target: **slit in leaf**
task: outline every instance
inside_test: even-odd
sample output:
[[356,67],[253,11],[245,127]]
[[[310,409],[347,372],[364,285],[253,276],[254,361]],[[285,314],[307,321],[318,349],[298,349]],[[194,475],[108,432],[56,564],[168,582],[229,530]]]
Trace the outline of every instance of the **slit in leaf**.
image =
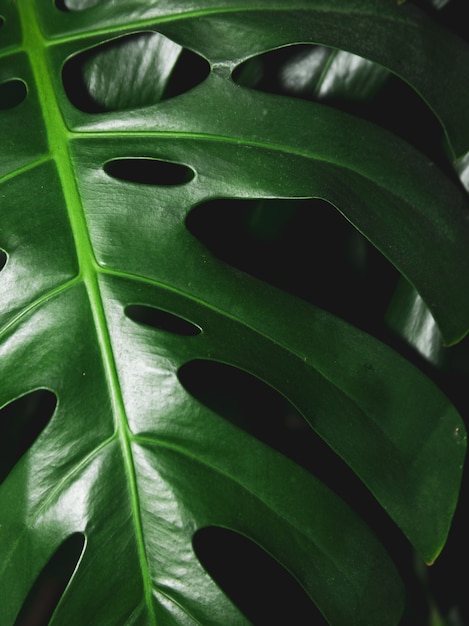
[[37,389],[14,400],[0,409],[0,484],[4,480],[15,465],[23,455],[32,445],[48,424],[55,410],[57,402],[56,394],[46,389]]
[[85,548],[85,536],[81,533],[74,533],[63,542],[39,575],[27,596],[13,626],[47,626],[76,568]]
[[157,159],[140,157],[142,158],[118,158],[111,160],[104,164],[104,170],[109,176],[123,181],[149,185],[170,186],[175,186],[185,184],[191,181],[194,177],[194,171],[186,165],[159,160]]
[[[444,133],[439,121],[421,97],[404,81],[381,65],[349,52],[319,45],[307,44],[295,44],[259,54],[240,64],[233,72],[233,79],[237,84],[258,91],[324,103],[379,125],[398,135],[426,154],[449,174],[453,174],[441,146],[444,139]],[[399,101],[399,107],[394,106]]]
[[27,97],[27,89],[26,84],[21,80],[16,78],[0,83],[0,110],[5,110],[12,109],[20,105]]
[[401,546],[403,538],[389,517],[360,479],[351,469],[310,426],[291,402],[265,382],[239,368],[212,360],[194,359],[181,366],[178,371],[178,378],[185,390],[206,407],[296,463],[315,476],[333,491],[361,516],[382,541]]
[[133,304],[129,305],[125,308],[125,315],[135,322],[175,334],[188,337],[200,334],[201,330],[198,326],[172,313],[150,306]]
[[207,61],[198,55],[183,48],[157,32],[140,32],[117,38],[81,52],[68,59],[64,66],[62,76],[65,91],[72,104],[81,111],[88,113],[96,113],[125,110],[153,105],[161,101],[188,91],[204,80],[210,71]]
[[0,28],[2,27],[4,23],[4,19],[3,16],[0,15]]
[[323,441],[317,436],[304,419],[287,399],[269,385],[245,371],[233,366],[210,360],[196,359],[186,363],[179,368],[178,377],[184,388],[201,403],[224,418],[311,471],[321,469],[319,465],[333,454]]
[[233,72],[233,80],[240,85],[256,90],[274,94],[291,96],[311,100],[326,100],[330,98],[337,102],[344,100],[353,103],[370,101],[389,78],[389,72],[384,68],[368,60],[348,52],[324,46],[309,44],[297,44],[283,47],[257,55],[240,64]]
[[399,276],[398,272],[384,256],[379,252],[331,205],[324,200],[270,199],[253,200],[237,199],[215,199],[196,205],[186,218],[186,227],[215,257],[257,278],[331,312],[371,332],[382,330],[377,326],[383,318]]
[[0,249],[0,273],[5,266],[7,261],[7,255],[4,250]]
[[306,593],[293,576],[259,546],[245,537],[233,531],[218,527],[207,527],[196,532],[193,539],[194,552],[204,568],[219,586],[255,626],[263,626],[269,624],[287,624],[325,626],[326,622]]
[[370,494],[348,467],[313,430],[291,402],[269,385],[247,372],[236,367],[208,359],[194,359],[181,366],[178,371],[178,378],[183,387],[197,400],[211,410],[312,473],[339,494],[346,496],[350,484],[360,494],[365,505],[369,506]]

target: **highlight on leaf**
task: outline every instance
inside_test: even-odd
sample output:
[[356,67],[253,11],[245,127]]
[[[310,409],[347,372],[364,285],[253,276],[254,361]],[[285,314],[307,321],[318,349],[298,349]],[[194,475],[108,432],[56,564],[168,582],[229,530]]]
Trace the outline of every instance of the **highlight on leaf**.
[[63,85],[70,101],[78,109],[87,113],[100,113],[112,111],[119,111],[150,106],[188,91],[204,80],[210,71],[208,63],[200,56],[180,46],[161,34],[153,31],[144,31],[118,37],[73,55],[65,63],[62,74]]
[[276,624],[280,623],[309,624],[316,626],[326,626],[327,622],[300,585],[289,572],[258,545],[243,535],[226,528],[212,526],[199,529],[193,537],[193,545],[195,553],[205,569],[220,587],[241,610],[252,624]]
[[196,325],[184,319],[179,316],[164,310],[145,305],[135,304],[130,304],[125,309],[125,314],[134,322],[175,334],[183,336],[196,336],[201,333],[201,329]]
[[104,170],[109,176],[123,181],[147,185],[172,186],[182,185],[189,182],[194,178],[195,174],[193,170],[187,166],[179,163],[174,163],[152,158],[138,157],[140,158],[116,158],[109,161],[104,164]]
[[6,110],[15,108],[21,104],[27,97],[27,87],[23,80],[16,78],[14,78],[0,83],[0,110]]
[[33,444],[43,431],[49,422],[56,408],[57,398],[53,392],[47,389],[36,389],[8,403],[0,409],[0,483],[5,479],[15,465]]
[[85,536],[81,533],[76,532],[71,535],[61,544],[39,575],[30,590],[15,621],[13,626],[47,626],[67,586],[70,581],[85,550],[86,540]]

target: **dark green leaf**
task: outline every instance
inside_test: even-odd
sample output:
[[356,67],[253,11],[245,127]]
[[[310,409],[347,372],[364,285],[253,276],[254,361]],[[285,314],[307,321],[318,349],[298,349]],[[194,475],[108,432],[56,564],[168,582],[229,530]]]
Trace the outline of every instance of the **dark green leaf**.
[[[426,560],[432,563],[444,546],[457,500],[466,443],[465,428],[454,406],[428,378],[385,345],[334,316],[244,274],[215,258],[189,231],[185,222],[196,205],[216,199],[272,199],[323,198],[347,217],[419,291],[450,343],[458,340],[469,330],[469,298],[464,279],[469,268],[467,202],[464,192],[413,148],[382,129],[323,105],[255,92],[234,83],[232,73],[242,62],[267,50],[300,42],[322,43],[371,59],[404,77],[433,106],[457,150],[468,147],[466,94],[449,69],[456,58],[467,58],[468,50],[414,9],[376,1],[271,3],[241,8],[230,2],[71,2],[42,4],[30,0],[2,9],[0,85],[10,85],[0,116],[0,224],[2,305],[0,311],[0,404],[4,415],[13,415],[19,399],[46,389],[58,399],[54,414],[42,415],[34,435],[8,462],[0,492],[0,587],[7,591],[0,607],[1,623],[12,624],[21,610],[25,615],[46,572],[61,571],[64,591],[50,624],[243,624],[247,619],[210,578],[193,551],[194,536],[205,527],[225,528],[251,540],[273,557],[298,581],[332,626],[397,625],[402,611],[403,591],[393,563],[361,518],[309,472],[233,424],[186,390],[179,377],[185,364],[202,360],[228,365],[263,381],[291,402],[315,432],[351,467]],[[178,69],[183,47],[195,55],[198,72],[185,83]],[[454,98],[440,97],[443,76],[454,86]],[[70,545],[67,567],[55,566]],[[78,101],[72,93],[74,76],[81,86]],[[8,442],[16,433],[8,416]],[[383,31],[389,35],[389,46],[381,46]]]

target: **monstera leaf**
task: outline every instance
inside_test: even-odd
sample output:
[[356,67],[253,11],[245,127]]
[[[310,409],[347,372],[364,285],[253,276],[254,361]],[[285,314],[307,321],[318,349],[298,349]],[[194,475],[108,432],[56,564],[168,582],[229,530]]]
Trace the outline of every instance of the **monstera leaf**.
[[285,46],[322,44],[364,58],[401,77],[417,91],[438,118],[451,155],[461,157],[469,147],[467,80],[469,49],[412,6],[374,0],[273,0],[242,6],[229,0],[206,1],[70,0],[54,3],[6,0],[0,6],[0,137],[1,357],[2,455],[0,497],[0,618],[6,626],[24,620],[42,572],[60,562],[66,582],[44,623],[59,624],[242,624],[249,620],[202,566],[197,542],[204,530],[218,528],[238,534],[270,555],[298,582],[331,625],[398,624],[404,604],[403,587],[391,557],[357,513],[310,472],[255,436],[253,425],[231,419],[217,399],[221,389],[212,369],[261,381],[300,414],[311,429],[351,468],[426,561],[433,562],[444,546],[457,500],[466,442],[463,422],[447,398],[422,372],[380,341],[325,311],[229,265],[207,247],[203,234],[221,223],[200,218],[207,206],[224,211],[223,201],[265,201],[266,212],[280,200],[323,199],[347,218],[400,272],[428,306],[447,344],[457,343],[469,330],[467,197],[461,186],[405,141],[381,128],[323,104],[264,92],[236,77],[248,61]]

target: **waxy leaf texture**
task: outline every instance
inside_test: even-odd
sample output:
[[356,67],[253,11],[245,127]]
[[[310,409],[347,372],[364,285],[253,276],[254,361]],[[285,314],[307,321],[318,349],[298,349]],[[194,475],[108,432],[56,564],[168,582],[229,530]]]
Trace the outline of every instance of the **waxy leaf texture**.
[[[452,156],[462,156],[469,148],[469,110],[462,72],[469,72],[469,50],[414,7],[376,0],[273,0],[243,5],[228,0],[206,1],[72,0],[52,2],[2,0],[0,7],[0,213],[0,402],[5,432],[0,491],[0,623],[13,626],[38,576],[57,554],[67,554],[69,582],[50,618],[50,624],[233,625],[249,621],[204,569],[195,548],[197,534],[207,528],[228,529],[259,546],[283,566],[333,626],[397,625],[404,605],[403,587],[393,561],[360,516],[314,475],[221,414],[189,389],[182,374],[187,368],[216,363],[250,375],[288,400],[305,422],[352,469],[427,562],[434,562],[444,545],[456,505],[466,445],[465,425],[447,397],[418,369],[386,345],[338,317],[220,261],[188,228],[189,217],[200,205],[218,200],[324,199],[378,249],[421,295],[449,345],[462,339],[469,329],[468,201],[464,189],[415,148],[387,130],[322,103],[262,92],[232,79],[238,66],[276,48],[301,44],[330,46],[365,58],[408,82],[435,113]],[[187,62],[193,70],[188,80],[179,81]],[[216,395],[216,380],[203,382]]]

